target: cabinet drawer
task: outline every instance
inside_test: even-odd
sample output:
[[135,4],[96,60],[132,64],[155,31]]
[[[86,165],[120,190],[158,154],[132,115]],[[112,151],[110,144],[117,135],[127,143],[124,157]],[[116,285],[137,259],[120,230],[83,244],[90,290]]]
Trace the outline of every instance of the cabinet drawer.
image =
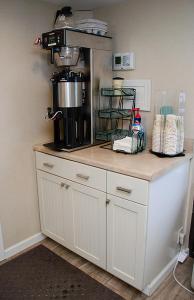
[[147,205],[148,203],[148,182],[144,180],[139,179],[127,176],[112,172],[107,172],[107,193],[118,196],[125,199],[133,201],[140,204]]
[[58,176],[63,177],[81,184],[106,192],[106,171],[93,167],[79,163],[64,159],[38,152],[36,152],[36,168]]

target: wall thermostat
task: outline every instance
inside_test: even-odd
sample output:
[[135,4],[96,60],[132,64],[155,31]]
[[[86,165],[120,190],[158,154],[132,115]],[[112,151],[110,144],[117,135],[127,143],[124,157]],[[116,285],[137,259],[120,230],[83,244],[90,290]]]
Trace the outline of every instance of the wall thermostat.
[[113,70],[117,71],[118,70],[131,70],[135,69],[135,60],[134,53],[132,52],[128,52],[126,53],[115,53],[113,56]]

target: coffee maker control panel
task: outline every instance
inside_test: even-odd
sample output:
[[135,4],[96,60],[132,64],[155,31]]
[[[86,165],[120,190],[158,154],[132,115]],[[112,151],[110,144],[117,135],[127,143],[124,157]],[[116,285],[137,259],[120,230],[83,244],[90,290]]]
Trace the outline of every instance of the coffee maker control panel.
[[64,30],[55,30],[50,32],[44,33],[42,35],[42,45],[43,49],[52,49],[54,47],[60,47],[64,46]]

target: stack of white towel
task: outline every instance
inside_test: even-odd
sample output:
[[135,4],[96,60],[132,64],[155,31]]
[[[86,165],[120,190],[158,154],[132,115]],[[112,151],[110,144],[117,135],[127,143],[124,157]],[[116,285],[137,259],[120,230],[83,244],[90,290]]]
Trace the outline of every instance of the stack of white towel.
[[115,140],[113,144],[113,150],[118,151],[123,151],[127,153],[135,153],[137,150],[137,138],[135,136],[131,137],[128,136],[119,140]]
[[170,114],[165,116],[163,115],[156,115],[156,116],[153,129],[152,138],[152,151],[169,155],[175,155],[183,152],[184,142],[184,121],[183,116],[178,116]]

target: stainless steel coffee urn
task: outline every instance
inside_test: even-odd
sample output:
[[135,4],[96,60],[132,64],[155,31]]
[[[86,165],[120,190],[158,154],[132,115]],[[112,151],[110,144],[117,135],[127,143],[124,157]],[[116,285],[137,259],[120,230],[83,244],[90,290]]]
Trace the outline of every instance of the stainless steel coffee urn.
[[[48,114],[51,119],[54,120],[54,146],[61,149],[71,149],[78,148],[84,145],[89,138],[90,132],[90,119],[87,115],[85,111],[85,76],[81,73],[76,73],[72,71],[68,71],[67,69],[58,73],[54,73],[51,80],[53,84],[53,111],[50,107],[48,110]],[[50,145],[53,147],[53,144]]]
[[83,104],[84,99],[85,81],[84,77],[82,73],[78,73],[78,74],[71,71],[69,72],[66,71],[62,76],[62,77],[58,82],[58,102],[59,107],[67,108],[74,107],[81,107]]

